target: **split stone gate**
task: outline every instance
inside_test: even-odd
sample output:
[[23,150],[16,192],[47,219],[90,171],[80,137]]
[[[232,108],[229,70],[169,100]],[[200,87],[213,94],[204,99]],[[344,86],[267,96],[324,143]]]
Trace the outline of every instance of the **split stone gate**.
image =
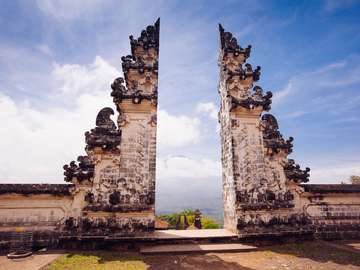
[[[65,181],[71,183],[62,185],[46,184],[0,184],[0,240],[8,241],[11,232],[20,227],[33,232],[35,240],[50,243],[59,239],[118,239],[151,236],[154,230],[155,208],[156,130],[157,125],[158,71],[160,21],[145,28],[137,39],[130,35],[131,54],[121,58],[124,77],[115,79],[111,86],[111,95],[116,106],[117,124],[109,118],[116,113],[110,108],[102,108],[98,114],[95,128],[85,133],[86,154],[64,166]],[[251,45],[243,49],[230,32],[226,32],[220,24],[220,51],[219,58],[220,76],[219,91],[221,103],[219,117],[221,127],[222,169],[224,216],[224,227],[241,237],[270,235],[274,236],[310,234],[326,238],[360,236],[360,185],[314,185],[302,184],[309,180],[309,168],[303,169],[287,156],[292,152],[294,138],[285,139],[280,132],[278,122],[274,116],[265,112],[270,110],[272,94],[264,91],[257,83],[260,79],[260,66],[254,68],[247,62],[251,53]]]

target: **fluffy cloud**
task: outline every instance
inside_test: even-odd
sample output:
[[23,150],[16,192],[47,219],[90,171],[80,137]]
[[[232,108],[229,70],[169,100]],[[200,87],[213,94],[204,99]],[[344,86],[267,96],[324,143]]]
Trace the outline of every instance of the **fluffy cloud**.
[[311,168],[311,183],[339,183],[348,180],[350,175],[360,175],[360,162],[349,162],[345,163],[332,164],[331,166],[315,166]]
[[200,122],[197,118],[193,118],[186,116],[182,115],[178,116],[172,115],[168,113],[164,110],[158,110],[158,131],[157,138],[160,145],[175,147],[198,143],[200,139]]
[[[117,70],[98,55],[91,65],[66,64],[62,65],[55,64],[51,76],[57,83],[56,91],[51,91],[49,99],[54,92],[58,100],[71,100],[74,104],[70,108],[62,106],[62,101],[56,106],[43,110],[35,107],[28,101],[18,103],[0,92],[0,121],[4,130],[0,143],[0,174],[3,180],[14,182],[34,181],[39,182],[57,182],[62,181],[62,166],[80,155],[84,154],[84,132],[93,128],[97,112],[104,107],[114,107],[109,94],[110,90],[109,85],[119,74]],[[164,110],[159,110],[158,117],[158,144],[161,145],[174,147],[197,143],[200,139],[199,119],[181,115],[172,115]],[[168,174],[169,170],[165,169],[163,173]],[[171,162],[172,171],[175,165]]]
[[208,159],[193,159],[188,157],[182,156],[172,156],[165,158],[157,158],[157,172],[159,180],[164,179],[170,181],[176,179],[207,179],[213,177],[221,178],[221,167],[220,162]]
[[204,102],[199,102],[197,105],[196,110],[199,112],[204,113],[208,113],[210,117],[216,120],[218,119],[218,109],[216,105],[212,102],[208,102],[202,103]]
[[86,66],[75,64],[54,65],[53,75],[55,79],[59,83],[62,94],[66,94],[77,95],[85,93],[104,92],[104,91],[109,92],[110,84],[115,78],[119,76],[119,72],[112,66],[108,63],[100,56],[96,56],[95,60],[90,66]]
[[53,17],[58,20],[68,20],[77,18],[80,16],[90,12],[95,12],[100,5],[103,1],[98,0],[84,1],[79,0],[75,1],[69,0],[56,1],[52,0],[37,0],[37,6],[45,15]]

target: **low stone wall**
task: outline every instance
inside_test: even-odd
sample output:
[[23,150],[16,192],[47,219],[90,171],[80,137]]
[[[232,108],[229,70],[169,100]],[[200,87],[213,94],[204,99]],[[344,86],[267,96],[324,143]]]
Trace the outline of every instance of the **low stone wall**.
[[21,230],[32,231],[35,244],[42,245],[47,245],[56,244],[61,226],[64,222],[77,208],[74,202],[74,198],[71,192],[73,185],[43,184],[0,184],[0,246],[6,247],[11,239],[12,233]]
[[301,195],[300,203],[304,212],[311,222],[312,228],[316,237],[325,239],[344,238],[360,238],[360,185],[303,185],[304,191]]
[[[150,212],[113,214],[113,219],[119,219],[119,223],[114,221],[114,228],[108,224],[104,227],[104,213],[100,212],[96,217],[97,223],[88,223],[92,213],[88,213],[84,216],[80,215],[83,206],[77,203],[83,201],[80,197],[85,194],[73,193],[73,185],[50,185],[26,184],[16,185],[0,184],[0,246],[4,247],[9,243],[12,232],[19,230],[33,231],[34,235],[34,241],[36,245],[56,245],[61,238],[81,239],[81,237],[94,240],[99,239],[103,240],[121,238],[125,236],[129,239],[133,236],[139,236],[141,231],[145,232],[153,226],[147,223]],[[263,210],[252,210],[254,218],[253,222],[244,223],[244,227],[238,226],[239,237],[281,237],[291,235],[301,237],[310,235],[324,239],[339,239],[360,238],[360,185],[302,185],[297,189],[300,190],[294,200],[295,207],[287,210],[274,210],[268,224],[261,224],[256,220],[260,215],[266,218],[267,212]],[[130,224],[134,223],[137,229],[133,233]],[[122,223],[127,224],[124,228],[118,228]],[[73,222],[68,221],[77,217]]]

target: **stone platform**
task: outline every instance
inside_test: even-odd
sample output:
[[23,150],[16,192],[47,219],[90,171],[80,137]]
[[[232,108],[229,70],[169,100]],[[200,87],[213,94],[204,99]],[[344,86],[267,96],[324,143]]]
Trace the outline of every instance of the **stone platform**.
[[256,247],[247,245],[239,244],[179,244],[175,245],[161,245],[149,246],[140,248],[140,253],[145,254],[149,254],[172,253],[192,253],[197,252],[201,253],[212,252],[230,252],[249,251],[257,249]]
[[219,238],[223,239],[228,238],[237,238],[237,234],[231,232],[225,229],[202,229],[200,230],[159,230],[154,232],[152,236],[153,238],[161,240],[176,240],[180,239],[184,240],[209,239]]

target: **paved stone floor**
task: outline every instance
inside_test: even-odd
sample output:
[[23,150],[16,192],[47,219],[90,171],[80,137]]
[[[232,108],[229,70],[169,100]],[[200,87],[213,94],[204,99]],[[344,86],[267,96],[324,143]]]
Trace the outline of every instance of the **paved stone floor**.
[[63,254],[37,254],[26,258],[17,260],[11,260],[6,258],[8,257],[4,256],[0,256],[0,269],[3,270],[38,270],[43,267],[47,265],[53,261],[57,258]]

